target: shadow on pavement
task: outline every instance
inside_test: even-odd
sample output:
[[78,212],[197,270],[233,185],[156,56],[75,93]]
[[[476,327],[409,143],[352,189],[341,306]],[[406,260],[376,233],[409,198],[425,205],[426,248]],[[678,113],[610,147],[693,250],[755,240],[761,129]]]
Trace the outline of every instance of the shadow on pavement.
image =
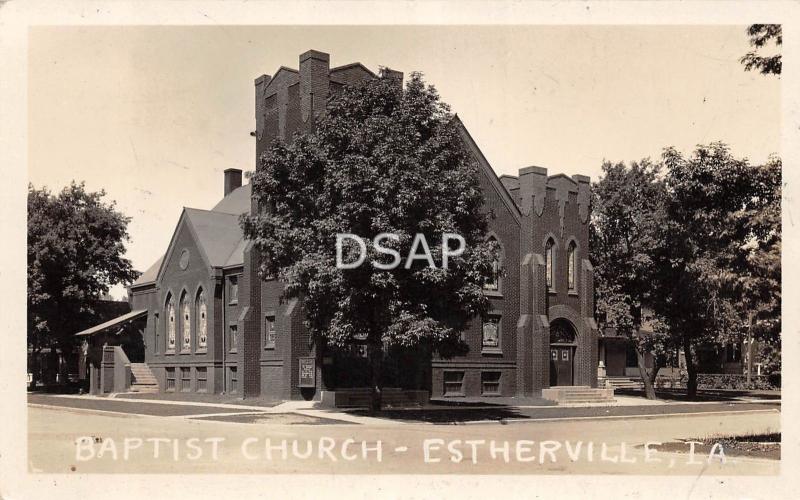
[[507,419],[527,419],[531,417],[521,413],[518,409],[505,407],[485,408],[476,408],[472,404],[470,408],[436,409],[438,410],[422,409],[384,410],[373,412],[366,410],[357,410],[347,411],[351,414],[366,417],[384,418],[401,421],[407,421],[424,422],[438,424],[456,424],[471,421],[494,421],[502,423]]

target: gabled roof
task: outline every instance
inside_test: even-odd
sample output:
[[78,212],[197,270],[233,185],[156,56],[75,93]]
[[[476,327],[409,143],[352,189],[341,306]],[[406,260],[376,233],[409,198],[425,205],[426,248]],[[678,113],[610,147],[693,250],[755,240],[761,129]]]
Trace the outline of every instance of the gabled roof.
[[164,258],[163,254],[157,261],[153,264],[143,273],[140,276],[131,286],[138,286],[150,283],[155,282],[162,262]]
[[[250,211],[251,184],[248,183],[234,190],[217,203],[211,211],[185,208],[180,220],[184,219],[184,213],[190,219],[192,230],[202,251],[206,256],[209,265],[215,267],[228,267],[242,264],[245,242],[237,216]],[[131,286],[136,287],[156,282],[166,255],[166,253],[150,266]]]
[[508,208],[517,223],[520,223],[521,213],[520,209],[517,204],[512,198],[509,192],[500,180],[461,120],[457,114],[453,117],[453,121],[459,131],[461,136],[469,150],[471,151],[503,202]]
[[[239,224],[238,215],[190,208],[185,208],[184,212],[194,234],[197,243],[211,267],[225,267],[233,256],[234,250],[238,248],[244,237],[242,230]],[[239,255],[238,262],[243,262],[243,258]]]
[[330,69],[329,72],[331,74],[347,70],[353,68],[357,67],[363,70],[369,74],[373,77],[377,78],[377,75],[372,71],[361,63],[359,62],[352,63],[336,67]]
[[234,190],[217,203],[212,209],[212,211],[238,215],[249,212],[251,207],[251,184],[249,183]]

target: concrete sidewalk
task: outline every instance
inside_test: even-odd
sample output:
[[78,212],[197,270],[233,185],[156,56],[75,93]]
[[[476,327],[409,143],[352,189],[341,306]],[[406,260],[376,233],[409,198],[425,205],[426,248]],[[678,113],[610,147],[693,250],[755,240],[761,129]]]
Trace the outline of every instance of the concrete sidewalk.
[[490,405],[474,401],[456,405],[430,404],[420,408],[384,409],[374,414],[363,408],[345,409],[320,409],[314,401],[288,401],[270,406],[173,400],[118,397],[113,398],[83,395],[51,395],[29,395],[29,404],[50,405],[88,411],[147,416],[163,416],[192,419],[218,416],[222,422],[226,416],[251,414],[255,423],[260,415],[267,416],[294,415],[315,418],[330,424],[353,424],[371,426],[401,426],[413,423],[433,424],[498,423],[561,419],[622,418],[664,417],[675,415],[753,411],[780,411],[780,401],[728,401],[724,402],[650,401],[643,398],[619,396],[614,404],[574,405]]

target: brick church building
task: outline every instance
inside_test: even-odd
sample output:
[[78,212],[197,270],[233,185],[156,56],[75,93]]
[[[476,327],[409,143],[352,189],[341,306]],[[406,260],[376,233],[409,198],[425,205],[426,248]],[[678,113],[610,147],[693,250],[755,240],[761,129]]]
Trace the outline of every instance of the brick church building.
[[[261,281],[257,275],[258,259],[240,228],[239,215],[257,210],[249,184],[242,185],[242,170],[229,169],[224,172],[224,197],[210,209],[184,208],[165,253],[128,289],[132,312],[121,321],[139,321],[145,349],[144,363],[133,365],[132,385],[145,378],[154,390],[236,394],[246,398],[306,399],[358,392],[358,383],[347,384],[347,374],[359,370],[358,362],[314,347],[303,323],[302,309],[296,300],[281,300],[283,285],[275,280]],[[454,119],[466,146],[479,164],[486,211],[490,214],[488,238],[495,238],[503,249],[500,265],[506,272],[484,289],[492,304],[488,320],[475,319],[463,337],[470,350],[465,355],[445,360],[435,355],[399,362],[401,389],[424,391],[435,397],[464,396],[539,396],[544,388],[567,386],[597,386],[598,334],[593,315],[593,270],[588,258],[590,203],[590,179],[584,175],[549,175],[545,168],[532,166],[520,169],[517,176],[497,176],[460,119]],[[274,75],[255,78],[256,160],[275,139],[289,140],[294,133],[306,131],[325,112],[326,100],[344,87],[378,77],[402,79],[402,73],[387,69],[380,77],[359,63],[330,68],[328,54],[311,50],[299,56],[299,69],[280,67]],[[105,373],[96,380],[95,389],[110,384]],[[117,367],[116,376],[127,376]]]

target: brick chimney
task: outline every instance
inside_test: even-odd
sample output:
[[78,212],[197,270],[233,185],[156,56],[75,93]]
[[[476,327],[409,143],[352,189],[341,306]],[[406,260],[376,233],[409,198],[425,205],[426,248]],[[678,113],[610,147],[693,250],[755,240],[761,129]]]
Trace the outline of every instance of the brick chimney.
[[236,189],[242,186],[242,170],[234,168],[229,168],[224,171],[224,196],[226,196]]

